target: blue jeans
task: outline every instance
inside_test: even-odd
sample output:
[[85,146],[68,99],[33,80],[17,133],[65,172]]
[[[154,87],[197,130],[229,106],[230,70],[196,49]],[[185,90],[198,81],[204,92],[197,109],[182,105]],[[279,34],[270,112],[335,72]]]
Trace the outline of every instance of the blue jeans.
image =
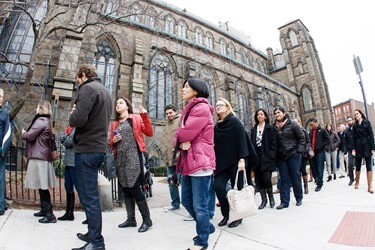
[[294,155],[285,160],[277,159],[276,163],[280,173],[281,184],[280,195],[281,204],[289,206],[290,198],[290,189],[291,185],[292,185],[295,198],[297,202],[302,201],[303,196],[302,191],[302,186],[300,174],[301,155],[299,153],[295,153]]
[[313,173],[315,181],[316,181],[317,187],[322,187],[323,185],[323,176],[324,168],[325,152],[323,151],[324,152],[320,152],[313,157],[310,161],[311,168],[313,169]]
[[[170,196],[172,200],[171,205],[175,208],[179,208],[180,206],[180,198],[179,191],[178,187],[172,186],[173,185],[168,185],[169,187]],[[167,177],[176,172],[176,171],[175,167],[168,167],[167,165]],[[178,174],[178,178],[180,179],[180,174]]]
[[70,193],[74,192],[74,187],[78,188],[77,187],[77,183],[76,168],[73,166],[65,166],[64,175],[64,186],[67,193]]
[[214,186],[214,175],[212,175],[211,183],[209,191],[209,200],[208,204],[209,214],[209,218],[212,219],[215,213],[215,202],[216,200]]
[[0,156],[0,211],[5,211],[7,207],[7,205],[5,201],[5,165],[5,160],[4,158]]
[[102,231],[102,220],[101,207],[99,198],[98,185],[98,170],[102,164],[104,159],[105,155],[104,153],[75,153],[75,165],[78,183],[77,188],[80,200],[83,205],[86,215],[88,222],[88,230],[90,242],[93,246],[98,247],[104,247],[104,239],[101,233]]
[[204,176],[200,177],[188,176],[182,176],[182,203],[185,208],[194,219],[196,223],[197,240],[193,243],[195,245],[207,247],[208,243],[209,234],[215,230],[214,226],[210,223],[209,216],[210,216],[209,205],[209,196],[211,185],[212,180],[212,176]]

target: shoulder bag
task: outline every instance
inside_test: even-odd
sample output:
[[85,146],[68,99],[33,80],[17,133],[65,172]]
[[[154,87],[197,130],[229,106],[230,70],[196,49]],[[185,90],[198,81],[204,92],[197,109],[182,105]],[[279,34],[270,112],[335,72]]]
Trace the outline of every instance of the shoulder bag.
[[112,179],[116,177],[117,176],[116,169],[116,161],[113,150],[108,146],[107,152],[103,163],[104,174],[108,179]]
[[51,138],[51,146],[52,160],[54,161],[58,160],[59,157],[56,144],[55,138],[55,134],[53,134]]
[[237,187],[239,170],[237,171],[234,188],[228,191],[227,195],[227,199],[229,204],[230,209],[229,214],[229,222],[231,222],[245,218],[251,216],[256,215],[258,211],[254,198],[254,190],[253,186],[249,186],[247,182],[247,178],[245,173],[243,174],[245,183],[244,182],[244,187],[239,191]]

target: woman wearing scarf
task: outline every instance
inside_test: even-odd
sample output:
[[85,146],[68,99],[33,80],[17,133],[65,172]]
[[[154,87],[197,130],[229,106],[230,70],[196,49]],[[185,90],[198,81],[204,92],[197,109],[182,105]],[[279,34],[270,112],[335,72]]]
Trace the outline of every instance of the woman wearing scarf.
[[[240,171],[238,178],[239,179],[237,187],[240,191],[243,187],[243,180],[248,157],[252,148],[249,139],[242,123],[235,115],[231,105],[225,98],[219,98],[216,104],[216,116],[217,122],[214,129],[214,138],[216,162],[216,166],[214,182],[214,189],[220,204],[220,207],[223,218],[218,225],[219,227],[226,225],[229,219],[229,204],[226,197],[227,193],[225,189],[228,181],[230,179],[232,189],[234,188],[237,171]],[[233,228],[242,223],[242,219],[233,221],[227,227]]]
[[31,124],[27,130],[28,131],[22,130],[22,139],[26,141],[26,156],[28,159],[28,167],[26,176],[25,187],[31,189],[38,189],[40,197],[41,211],[33,214],[35,217],[44,217],[38,221],[41,223],[55,223],[56,219],[52,211],[51,199],[50,197],[49,188],[53,188],[56,182],[51,150],[52,136],[52,128],[50,118],[52,112],[50,103],[45,100],[41,100],[38,105],[36,111],[36,115],[33,119]]
[[296,199],[296,205],[301,207],[303,197],[301,180],[300,175],[301,154],[303,153],[304,149],[305,138],[301,127],[294,121],[292,121],[286,113],[284,108],[278,106],[274,109],[275,121],[275,125],[278,142],[277,149],[277,157],[276,164],[280,172],[281,184],[280,196],[281,204],[276,208],[279,209],[287,208],[289,206],[290,198],[290,186],[292,186],[294,195]]

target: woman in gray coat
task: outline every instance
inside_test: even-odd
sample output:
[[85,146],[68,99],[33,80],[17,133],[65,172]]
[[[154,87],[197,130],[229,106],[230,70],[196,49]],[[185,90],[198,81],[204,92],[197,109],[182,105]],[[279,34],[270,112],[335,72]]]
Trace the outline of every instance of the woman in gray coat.
[[50,118],[52,112],[50,103],[45,100],[41,100],[38,105],[36,112],[37,113],[27,131],[22,130],[22,139],[26,141],[26,156],[28,159],[28,167],[26,177],[25,187],[31,189],[38,189],[40,197],[41,211],[34,214],[35,217],[44,217],[38,221],[41,223],[55,223],[56,219],[52,211],[51,199],[50,197],[49,188],[54,188],[56,181],[53,164],[51,147],[52,139],[52,128]]

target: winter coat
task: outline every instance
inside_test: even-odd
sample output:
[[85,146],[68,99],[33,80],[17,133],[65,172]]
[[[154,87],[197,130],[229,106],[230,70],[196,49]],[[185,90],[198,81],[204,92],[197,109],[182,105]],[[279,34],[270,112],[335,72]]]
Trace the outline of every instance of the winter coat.
[[22,139],[26,141],[26,149],[25,156],[29,159],[37,159],[52,162],[51,141],[52,143],[52,129],[49,117],[38,117],[34,122],[31,127],[27,131],[22,134]]
[[175,164],[176,163],[172,163],[173,153],[175,149],[173,143],[175,135],[178,129],[179,128],[181,115],[177,114],[171,121],[169,120],[164,128],[163,135],[163,139],[162,137],[164,148],[165,148],[164,155],[164,160],[167,166],[171,166]]
[[278,159],[285,160],[297,153],[303,154],[304,150],[305,140],[304,135],[302,129],[296,122],[289,119],[284,126],[280,130],[275,123],[275,128],[277,132],[277,155]]
[[[131,119],[131,122],[135,139],[141,152],[146,152],[146,147],[144,139],[143,134],[149,137],[153,136],[153,128],[147,113],[142,114],[138,115],[133,114],[129,114],[128,119]],[[114,150],[114,154],[116,157],[117,153],[117,148],[115,143],[113,143],[114,134],[113,131],[117,129],[119,122],[117,121],[113,121],[111,128],[110,139],[110,147]],[[124,141],[127,138],[123,138]]]
[[340,139],[337,134],[333,131],[330,132],[332,133],[328,133],[330,141],[330,144],[325,147],[325,151],[328,153],[333,152],[337,150],[340,143]]
[[[276,163],[277,145],[277,137],[275,128],[269,124],[266,123],[263,132],[261,146],[261,153],[258,157],[260,163],[261,171],[274,171],[276,170],[275,161]],[[253,146],[256,147],[257,127],[257,125],[256,124],[251,130],[251,140]]]
[[345,155],[347,152],[347,147],[346,142],[348,134],[347,134],[346,130],[342,132],[341,131],[337,133],[340,139],[340,144],[339,142],[338,150],[344,153]]
[[176,171],[178,172],[182,171],[182,175],[186,176],[201,170],[215,170],[216,166],[214,147],[214,133],[213,112],[214,108],[208,102],[206,98],[195,98],[187,104],[183,111],[181,119],[181,125],[175,136],[175,144],[178,143],[191,142],[190,150],[180,150],[180,155],[177,162]]
[[370,157],[372,154],[371,150],[375,150],[374,139],[374,135],[372,129],[371,123],[367,119],[363,119],[361,124],[359,124],[356,120],[356,122],[353,129],[354,148],[356,152],[356,157],[359,158]]
[[62,138],[61,142],[65,148],[64,160],[64,164],[65,166],[74,167],[75,165],[75,154],[73,148],[74,144],[73,142],[73,138],[75,130],[75,128],[73,128],[70,133]]
[[348,127],[346,130],[347,138],[346,136],[345,143],[346,148],[348,151],[352,151],[354,149],[354,145],[353,130],[354,124],[352,127]]
[[[319,153],[323,152],[326,146],[328,146],[330,143],[330,139],[327,131],[319,126],[317,128],[316,134],[315,145],[313,149],[316,156]],[[313,130],[310,130],[310,135],[311,145],[313,141],[312,135],[313,137]]]
[[83,83],[79,88],[75,104],[76,104],[75,110],[70,114],[69,121],[69,125],[76,128],[73,139],[74,143],[74,153],[106,153],[107,151],[108,126],[112,112],[112,97],[101,82],[100,78],[90,78]]

